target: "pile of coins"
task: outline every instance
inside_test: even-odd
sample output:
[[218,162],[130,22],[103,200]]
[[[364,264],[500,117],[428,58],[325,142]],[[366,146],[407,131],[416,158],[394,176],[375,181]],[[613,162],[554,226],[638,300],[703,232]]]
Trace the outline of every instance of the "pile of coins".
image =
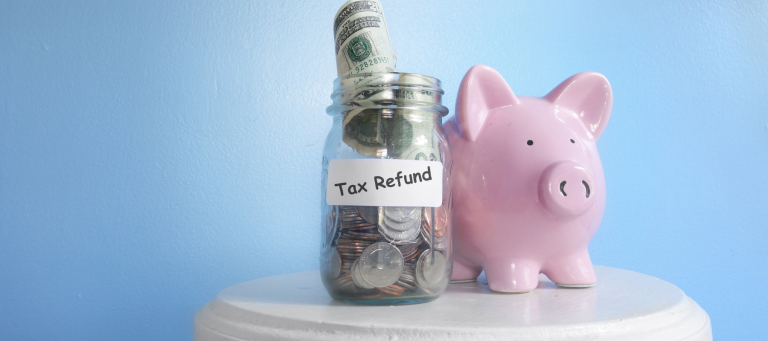
[[326,243],[327,247],[323,253],[322,268],[323,275],[338,293],[363,299],[369,298],[406,297],[413,295],[434,295],[436,290],[447,282],[447,261],[443,253],[447,246],[446,236],[447,222],[446,212],[444,208],[343,206],[333,206],[333,211],[330,215],[326,227],[327,233],[332,239]]

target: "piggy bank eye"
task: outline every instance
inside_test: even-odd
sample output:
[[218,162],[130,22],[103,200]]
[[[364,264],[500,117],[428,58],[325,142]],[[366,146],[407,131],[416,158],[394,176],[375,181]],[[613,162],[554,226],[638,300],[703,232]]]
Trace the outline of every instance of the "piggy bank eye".
[[533,141],[532,140],[528,140],[527,143],[527,145],[531,146],[532,144],[533,146]]
[[576,142],[572,139],[570,139],[571,144],[572,143],[574,143]]

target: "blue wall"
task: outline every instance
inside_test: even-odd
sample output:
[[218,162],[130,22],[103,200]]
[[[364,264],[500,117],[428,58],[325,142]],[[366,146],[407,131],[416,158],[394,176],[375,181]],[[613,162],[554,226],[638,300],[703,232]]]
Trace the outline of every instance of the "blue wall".
[[[190,338],[193,315],[223,287],[255,278],[317,268],[320,164],[322,145],[332,120],[324,114],[335,75],[331,21],[342,0],[296,4],[284,1],[241,2],[227,1],[0,1],[0,340],[178,340]],[[603,159],[609,194],[605,219],[590,247],[594,262],[651,274],[678,285],[710,314],[716,339],[756,339],[766,334],[768,238],[768,3],[759,1],[696,1],[483,2],[386,0],[384,5],[398,59],[398,70],[432,75],[442,79],[451,111],[461,77],[473,64],[488,64],[503,74],[517,94],[541,96],[573,73],[590,70],[604,73],[613,85],[614,105],[610,123],[598,144]]]

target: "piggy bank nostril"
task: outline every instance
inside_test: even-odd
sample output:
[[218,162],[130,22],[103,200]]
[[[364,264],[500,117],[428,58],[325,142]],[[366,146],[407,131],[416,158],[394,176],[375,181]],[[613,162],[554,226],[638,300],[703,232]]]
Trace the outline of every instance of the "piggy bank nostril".
[[566,181],[562,181],[560,184],[560,190],[563,195],[563,196],[567,196],[566,192],[564,190],[564,186],[566,185]]
[[587,185],[586,181],[582,181],[582,184],[585,186],[586,190],[586,197],[589,198],[590,194],[590,188],[588,184]]

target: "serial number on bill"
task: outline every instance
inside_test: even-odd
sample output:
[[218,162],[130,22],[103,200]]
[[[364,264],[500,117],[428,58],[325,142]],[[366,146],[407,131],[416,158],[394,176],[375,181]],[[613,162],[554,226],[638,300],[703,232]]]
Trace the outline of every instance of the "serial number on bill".
[[365,69],[374,65],[376,65],[380,63],[387,63],[389,62],[387,57],[383,57],[379,56],[381,57],[376,57],[363,62],[363,63],[358,64],[355,68],[355,72],[357,73],[361,72]]

